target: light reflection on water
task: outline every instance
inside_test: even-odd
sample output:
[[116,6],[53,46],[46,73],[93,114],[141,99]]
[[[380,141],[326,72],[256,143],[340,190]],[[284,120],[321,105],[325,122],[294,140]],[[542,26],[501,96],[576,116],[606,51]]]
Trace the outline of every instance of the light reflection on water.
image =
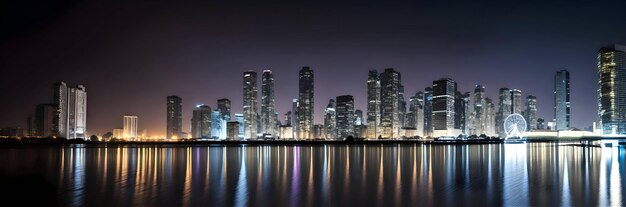
[[0,149],[0,175],[39,174],[55,185],[61,205],[136,206],[140,205],[185,206],[213,205],[227,206],[266,205],[270,206],[335,205],[494,205],[518,206],[523,205],[601,205],[624,205],[625,150],[621,147],[594,148],[571,146],[555,143],[529,143],[523,144],[462,145],[374,145],[262,146],[159,146],[92,148],[88,146],[14,148]]

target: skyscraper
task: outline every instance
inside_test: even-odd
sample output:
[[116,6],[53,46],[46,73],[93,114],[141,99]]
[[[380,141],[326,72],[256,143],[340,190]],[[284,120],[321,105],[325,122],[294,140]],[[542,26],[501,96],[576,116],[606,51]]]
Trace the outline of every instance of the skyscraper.
[[226,132],[224,131],[225,127],[223,127],[224,124],[225,126],[227,122],[221,117],[221,113],[219,109],[216,109],[211,112],[211,138],[218,139],[225,139],[226,137]]
[[248,71],[243,73],[243,94],[244,128],[245,132],[244,134],[245,138],[257,138],[257,93],[257,73],[253,71]]
[[298,118],[298,107],[299,109],[298,99],[292,99],[292,111],[291,116],[292,116],[291,120],[292,132],[292,138],[297,139],[299,134],[298,131],[298,127],[299,123]]
[[167,110],[166,137],[167,139],[178,138],[182,138],[182,100],[179,96],[167,96]]
[[622,135],[626,134],[626,46],[614,44],[600,49],[597,56],[598,62],[598,115],[603,134],[618,134]]
[[54,104],[57,111],[55,114],[54,123],[54,130],[57,136],[69,138],[68,129],[68,88],[65,82],[57,82],[54,87]]
[[211,138],[211,115],[212,111],[210,107],[202,104],[203,105],[197,105],[193,111],[193,115],[191,121],[191,126],[192,138]]
[[226,123],[227,127],[227,134],[226,139],[230,140],[234,140],[238,139],[239,126],[239,122],[235,121],[230,121]]
[[424,128],[423,126],[424,133],[423,131],[424,136],[432,136],[433,130],[432,120],[433,102],[433,90],[430,86],[425,88],[424,97]]
[[485,98],[486,107],[485,110],[485,117],[487,125],[485,127],[485,132],[484,134],[488,136],[497,136],[496,131],[496,122],[495,124],[496,112],[495,105],[491,99],[489,98]]
[[354,101],[353,96],[349,95],[344,95],[340,96],[337,96],[336,111],[337,112],[336,119],[337,133],[337,137],[343,139],[349,136],[355,136],[354,132]]
[[555,75],[554,92],[555,100],[555,104],[554,108],[555,110],[556,130],[566,130],[570,128],[570,89],[569,72],[566,70],[559,70]]
[[495,122],[496,132],[498,136],[502,137],[506,137],[506,134],[504,130],[504,120],[511,114],[512,106],[511,94],[511,90],[507,88],[500,88],[499,93],[499,101],[498,105],[499,107],[497,112],[496,113]]
[[261,104],[261,115],[262,133],[266,134],[270,134],[274,136],[277,136],[276,124],[274,119],[275,109],[274,83],[274,78],[271,70],[264,70],[262,76]]
[[398,89],[398,111],[399,127],[401,128],[406,127],[407,124],[405,119],[406,113],[407,104],[404,98],[404,86],[401,84],[399,84]]
[[511,113],[514,113],[521,114],[523,109],[522,98],[522,94],[521,90],[517,89],[512,89],[510,90],[511,98]]
[[87,94],[84,86],[78,85],[75,87],[68,87],[65,82],[60,82],[55,85],[54,104],[57,111],[55,116],[54,125],[55,133],[62,137],[70,139],[74,139],[78,138],[85,139],[86,127]]
[[400,105],[399,107],[400,99],[399,100],[400,93],[401,81],[401,77],[400,73],[391,68],[387,68],[384,72],[380,74],[381,96],[381,134],[382,138],[396,138],[400,136],[399,133],[401,128],[399,115]]
[[433,93],[432,109],[433,137],[448,136],[456,136],[460,134],[460,130],[457,128],[455,128],[455,103],[456,83],[451,79],[447,79],[434,80],[432,89]]
[[486,134],[486,128],[488,123],[486,119],[486,104],[485,87],[481,85],[476,85],[474,89],[474,98],[473,111],[471,117],[472,125],[470,134],[477,135]]
[[527,123],[527,127],[528,131],[532,131],[537,129],[537,106],[536,97],[531,95],[530,95],[526,97],[526,107],[524,115],[524,117]]
[[328,104],[325,110],[324,125],[325,132],[324,132],[326,140],[327,139],[333,139],[337,138],[336,119],[336,104],[334,99],[330,99]]
[[123,137],[126,139],[137,139],[138,137],[137,133],[138,125],[138,117],[136,116],[124,115],[123,120]]
[[467,124],[469,108],[469,98],[470,96],[468,92],[464,93],[462,93],[458,91],[455,92],[454,109],[455,110],[454,115],[454,129],[463,134],[467,134],[467,128],[468,124]]
[[298,138],[303,139],[313,139],[313,125],[314,103],[314,75],[313,71],[308,67],[303,67],[299,72],[299,96],[298,101],[299,105],[298,110],[298,131],[299,135]]
[[414,128],[416,129],[416,135],[421,136],[423,136],[424,130],[423,131],[424,125],[424,98],[423,100],[424,93],[420,91],[413,96],[409,98],[409,110],[407,114],[407,127]]
[[376,70],[370,70],[368,74],[367,89],[367,138],[373,139],[378,137],[380,135],[381,101],[381,85],[378,74]]
[[241,141],[242,140],[244,139],[244,135],[245,131],[243,125],[244,127],[244,115],[239,113],[235,113],[235,121],[239,122],[238,127],[239,132],[238,133],[238,137]]
[[223,98],[224,99],[219,99],[217,100],[217,104],[218,108],[216,108],[220,111],[220,115],[224,121],[230,121],[231,117],[231,102],[229,99]]

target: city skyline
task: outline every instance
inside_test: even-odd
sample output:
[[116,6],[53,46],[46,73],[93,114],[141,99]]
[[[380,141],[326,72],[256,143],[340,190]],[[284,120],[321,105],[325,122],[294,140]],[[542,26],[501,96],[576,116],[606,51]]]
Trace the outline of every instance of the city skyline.
[[[573,4],[549,3],[536,12],[534,5],[522,4],[507,11],[513,14],[499,20],[488,14],[484,20],[468,19],[477,26],[465,26],[456,22],[470,13],[462,8],[473,5],[458,4],[446,5],[430,4],[415,10],[417,5],[400,3],[378,9],[376,3],[365,3],[364,8],[388,15],[362,16],[340,4],[330,12],[332,17],[366,25],[342,29],[340,23],[314,18],[324,13],[320,4],[301,8],[313,14],[296,20],[312,22],[292,28],[294,33],[273,37],[271,30],[253,31],[252,35],[241,35],[246,27],[236,27],[221,36],[205,30],[195,31],[194,26],[204,24],[206,20],[195,20],[186,24],[178,24],[180,20],[164,16],[172,22],[149,24],[144,28],[121,30],[111,29],[112,25],[102,25],[114,35],[103,32],[88,33],[85,37],[74,35],[65,36],[67,30],[81,32],[76,26],[86,25],[92,21],[102,21],[101,13],[86,14],[94,5],[88,4],[84,10],[70,9],[70,17],[52,19],[54,27],[48,27],[28,33],[20,38],[3,37],[0,49],[0,61],[14,79],[0,83],[4,88],[11,88],[6,95],[14,100],[1,103],[0,111],[3,115],[0,126],[26,126],[26,120],[37,104],[48,103],[51,97],[50,85],[60,80],[84,85],[89,90],[88,129],[89,134],[101,134],[119,126],[119,118],[125,114],[134,114],[142,118],[139,129],[148,129],[150,135],[165,135],[165,126],[163,97],[174,94],[184,99],[182,113],[182,130],[189,133],[191,116],[194,106],[204,103],[214,108],[215,99],[226,98],[232,100],[233,113],[243,113],[241,99],[241,73],[252,68],[259,73],[268,68],[274,73],[276,113],[283,114],[292,109],[290,100],[298,97],[297,82],[298,71],[303,66],[310,66],[315,72],[315,124],[323,123],[325,101],[345,93],[354,96],[355,108],[367,112],[366,70],[393,68],[402,74],[406,100],[414,93],[430,86],[432,81],[444,77],[454,79],[461,92],[471,92],[476,84],[485,86],[486,95],[497,104],[498,88],[518,88],[526,95],[536,95],[538,117],[550,122],[553,117],[553,76],[556,71],[566,68],[571,74],[571,127],[582,128],[589,127],[597,115],[597,49],[613,43],[626,44],[626,29],[614,27],[625,14],[610,11],[621,7],[603,8],[604,16],[582,7],[598,7],[590,2],[578,2]],[[140,12],[136,20],[122,23],[129,27],[160,18],[154,12]],[[422,15],[438,18],[437,11],[459,11],[459,17],[444,16],[430,24],[415,17]],[[263,16],[261,20],[281,31],[292,24]],[[159,27],[151,42],[165,42],[151,46],[137,38]],[[286,8],[260,7],[260,11],[277,11],[280,16],[295,16]],[[165,28],[179,28],[187,39],[171,38]],[[525,15],[532,12],[543,14],[544,19],[516,19],[515,15]],[[243,25],[252,25],[248,22],[254,15],[245,11],[239,19]],[[185,6],[179,6],[181,11],[188,11],[192,14],[214,15]],[[219,44],[232,34],[241,43],[230,45]],[[559,24],[573,19],[588,19],[580,25]],[[152,11],[159,11],[167,7],[156,2]],[[283,44],[273,45],[274,38],[284,39]],[[139,12],[136,8],[131,7],[121,13]],[[557,8],[563,7],[578,14],[572,15]],[[111,45],[91,42],[102,38]],[[129,34],[120,39],[112,38],[125,32]],[[113,16],[112,22],[121,23],[119,16]],[[300,6],[295,3],[284,6],[290,8]],[[453,32],[443,37],[439,31]],[[311,33],[310,26],[321,29]],[[118,5],[102,5],[106,8],[113,8]],[[100,32],[101,28],[84,27]],[[217,42],[209,41],[210,37],[217,37]],[[322,34],[319,39],[309,34]],[[567,38],[561,38],[561,33],[569,34]],[[354,39],[352,34],[363,34]],[[525,29],[516,25],[529,25]],[[385,27],[392,22],[393,28]],[[221,5],[227,9],[234,6]],[[370,40],[381,40],[377,44]],[[452,28],[465,28],[458,31]]]

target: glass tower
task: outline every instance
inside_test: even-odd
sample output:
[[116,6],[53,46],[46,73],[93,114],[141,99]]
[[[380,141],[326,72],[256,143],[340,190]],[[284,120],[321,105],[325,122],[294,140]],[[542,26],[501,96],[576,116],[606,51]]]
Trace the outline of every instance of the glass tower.
[[460,131],[455,130],[455,104],[456,82],[450,79],[442,79],[433,81],[432,96],[433,96],[432,107],[432,117],[433,135],[434,137],[447,136],[454,136],[459,135]]
[[351,136],[355,136],[354,131],[354,101],[353,96],[349,95],[336,96],[337,103],[336,101],[336,117],[337,137],[342,139]]
[[248,71],[243,73],[243,103],[244,119],[244,123],[243,127],[245,131],[244,136],[246,138],[257,138],[257,77],[257,73],[253,71]]
[[556,130],[566,130],[570,128],[570,89],[569,72],[566,70],[562,70],[557,72],[555,76],[554,88],[554,92],[555,106],[554,106],[556,125]]
[[367,89],[367,138],[373,139],[377,138],[380,134],[380,118],[381,116],[380,112],[381,106],[381,85],[378,74],[376,70],[370,70],[368,74]]
[[167,96],[167,122],[166,137],[167,139],[178,138],[182,138],[182,99],[177,96]]
[[610,45],[599,50],[597,58],[598,64],[598,116],[603,135],[604,134],[618,134],[622,135],[626,134],[626,46],[620,45]]
[[303,67],[299,72],[299,86],[298,109],[298,131],[299,135],[298,138],[303,139],[313,139],[313,125],[314,103],[314,75],[313,71],[308,67]]
[[381,134],[382,138],[394,138],[399,137],[399,132],[401,128],[399,107],[400,100],[399,95],[400,97],[401,78],[400,73],[391,68],[387,68],[384,72],[380,74],[381,96],[381,119],[380,123],[381,129]]
[[194,108],[193,113],[191,121],[191,126],[192,138],[210,138],[211,136],[211,109],[209,106],[203,105],[197,105],[195,109]]
[[324,125],[325,133],[325,138],[329,139],[333,139],[337,138],[336,119],[336,104],[334,99],[330,99],[328,104],[325,110]]

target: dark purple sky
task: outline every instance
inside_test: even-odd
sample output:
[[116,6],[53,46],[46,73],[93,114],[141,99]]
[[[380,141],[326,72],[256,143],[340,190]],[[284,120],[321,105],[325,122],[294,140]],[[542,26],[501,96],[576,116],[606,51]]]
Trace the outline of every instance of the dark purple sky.
[[198,2],[175,3],[166,1],[58,1],[54,3],[25,1],[3,2],[0,23],[0,65],[4,100],[0,102],[0,126],[25,126],[26,117],[34,112],[36,104],[52,102],[52,84],[58,80],[86,85],[88,93],[88,128],[91,133],[102,133],[121,127],[123,114],[139,115],[139,129],[147,128],[151,135],[165,134],[165,96],[174,94],[183,97],[184,126],[188,129],[193,107],[201,102],[215,108],[217,98],[232,99],[233,112],[242,113],[242,72],[251,69],[261,73],[263,69],[273,69],[276,82],[276,102],[279,115],[291,110],[291,99],[297,97],[297,72],[303,66],[310,66],[315,72],[315,122],[321,123],[323,109],[332,97],[347,94],[355,95],[356,107],[365,111],[367,70],[392,67],[401,72],[407,98],[442,77],[449,77],[458,82],[461,91],[472,91],[475,84],[485,84],[489,98],[496,100],[499,87],[520,88],[524,95],[537,95],[540,118],[553,119],[553,78],[556,70],[567,69],[571,72],[572,126],[581,128],[591,125],[596,116],[596,53],[599,47],[613,43],[626,44],[626,5],[619,1],[579,1],[506,3],[502,2],[460,3],[433,1],[426,3],[404,2],[364,2],[338,3],[331,1],[309,1],[302,3],[272,1],[260,3]]

